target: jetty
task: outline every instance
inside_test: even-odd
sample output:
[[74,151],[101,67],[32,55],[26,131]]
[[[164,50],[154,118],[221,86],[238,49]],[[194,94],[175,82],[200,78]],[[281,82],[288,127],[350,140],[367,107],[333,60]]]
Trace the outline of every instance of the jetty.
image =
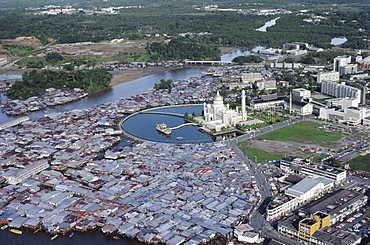
[[178,126],[173,127],[171,128],[167,128],[167,125],[163,123],[161,124],[157,124],[156,128],[158,131],[167,135],[171,134],[173,130],[176,130],[183,127],[188,126],[195,126],[199,124],[194,123],[185,123]]

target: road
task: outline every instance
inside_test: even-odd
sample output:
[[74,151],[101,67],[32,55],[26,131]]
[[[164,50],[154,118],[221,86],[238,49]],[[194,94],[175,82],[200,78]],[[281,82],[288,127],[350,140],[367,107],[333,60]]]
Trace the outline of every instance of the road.
[[237,143],[244,141],[248,139],[256,137],[265,133],[270,132],[277,129],[285,127],[293,123],[303,120],[302,118],[295,118],[275,125],[269,126],[263,129],[240,136],[236,138],[230,139],[224,142],[227,146],[233,150],[237,159],[244,163],[249,168],[249,172],[250,176],[254,176],[254,180],[255,180],[260,192],[260,201],[257,208],[253,211],[249,217],[249,223],[255,230],[260,232],[261,236],[268,238],[279,240],[285,244],[302,244],[298,242],[285,237],[278,234],[276,230],[272,227],[270,223],[266,221],[262,215],[265,211],[265,208],[271,199],[273,195],[270,185],[267,181],[266,177],[259,169],[258,163],[254,162],[250,159],[237,147]]

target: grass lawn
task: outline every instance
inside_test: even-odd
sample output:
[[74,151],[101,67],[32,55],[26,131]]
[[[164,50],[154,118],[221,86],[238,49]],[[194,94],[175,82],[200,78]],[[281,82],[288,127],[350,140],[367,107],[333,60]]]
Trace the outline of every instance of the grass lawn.
[[327,132],[319,128],[320,124],[304,121],[302,121],[288,126],[260,136],[260,138],[265,139],[283,141],[294,141],[302,143],[312,143],[320,145],[334,141],[338,140],[344,137],[342,134],[338,134]]
[[273,155],[267,152],[257,148],[245,149],[247,148],[241,148],[241,149],[252,161],[259,162],[265,162],[269,161],[278,160],[282,158],[282,156],[277,155]]
[[364,156],[359,156],[353,159],[348,162],[351,169],[352,170],[363,170],[369,172],[370,172],[370,154],[368,154]]

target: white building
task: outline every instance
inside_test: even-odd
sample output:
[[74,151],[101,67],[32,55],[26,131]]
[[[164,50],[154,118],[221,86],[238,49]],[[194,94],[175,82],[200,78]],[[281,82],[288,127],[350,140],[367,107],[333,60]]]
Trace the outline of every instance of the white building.
[[11,184],[16,184],[26,179],[27,179],[33,175],[38,173],[48,168],[49,166],[48,161],[39,161],[34,163],[33,163],[23,169],[20,169],[13,174],[4,178],[6,178],[8,183]]
[[297,199],[299,203],[303,203],[316,197],[322,193],[334,187],[333,181],[328,180],[324,178],[318,178],[314,179],[310,178],[305,178],[293,186],[285,190],[285,194],[292,197]]
[[241,114],[236,107],[236,110],[229,109],[229,103],[225,106],[223,102],[223,98],[217,91],[217,95],[214,97],[214,101],[213,105],[204,103],[204,119],[207,127],[211,129],[216,129],[214,130],[219,131],[223,128],[227,128],[231,126],[235,126],[239,122],[247,120],[246,103],[246,97],[244,89],[242,92],[242,105]]
[[234,230],[234,234],[237,239],[241,242],[252,243],[257,243],[257,242],[259,239],[259,234],[255,232],[254,231],[254,230],[250,225],[246,224],[241,224],[237,226],[236,226]]
[[334,59],[334,63],[333,67],[334,71],[339,72],[340,72],[340,67],[346,66],[347,65],[351,63],[351,56],[347,55],[343,55],[345,56],[339,56],[335,58]]
[[274,79],[270,79],[272,80],[263,80],[255,81],[254,83],[255,87],[256,87],[260,90],[273,90],[277,88],[276,85],[276,80]]
[[308,115],[312,114],[313,110],[313,106],[311,102],[311,92],[308,90],[301,88],[297,88],[299,89],[293,89],[292,92],[291,97],[285,100],[284,107],[284,108],[289,109],[290,112],[294,112],[300,115]]
[[277,219],[286,214],[294,210],[303,204],[313,199],[330,190],[334,187],[334,182],[328,179],[321,177],[314,178],[306,178],[302,180],[296,184],[285,190],[285,195],[280,195],[275,197],[266,208],[267,214],[266,219],[269,221]]
[[342,74],[353,74],[357,73],[357,64],[350,64],[343,66],[339,67],[339,72]]
[[343,183],[346,179],[346,170],[344,170],[327,166],[308,165],[307,163],[301,163],[297,160],[293,159],[289,159],[293,161],[286,160],[284,159],[285,160],[280,160],[280,169],[284,171],[285,172],[292,173],[300,175],[305,175],[309,177],[314,178],[323,177],[332,181],[336,184],[338,184]]
[[360,89],[346,85],[345,86],[345,82],[339,83],[331,81],[325,80],[323,80],[322,83],[321,92],[328,95],[338,98],[347,98],[345,97],[356,99],[357,99],[359,103],[361,99],[361,89]]
[[291,55],[294,56],[304,55],[307,54],[308,51],[306,50],[287,50],[286,52]]
[[242,83],[246,83],[251,84],[249,83],[254,83],[256,81],[261,80],[265,77],[260,73],[246,73],[241,75],[241,79]]
[[0,58],[0,66],[3,66],[8,62],[6,58]]
[[299,63],[287,63],[283,62],[283,63],[276,62],[272,62],[271,64],[270,62],[270,67],[272,68],[276,68],[293,69],[297,69],[302,68],[302,65]]
[[340,77],[340,73],[335,71],[331,71],[333,72],[322,72],[317,74],[317,83],[322,83],[323,80],[334,81],[339,81]]

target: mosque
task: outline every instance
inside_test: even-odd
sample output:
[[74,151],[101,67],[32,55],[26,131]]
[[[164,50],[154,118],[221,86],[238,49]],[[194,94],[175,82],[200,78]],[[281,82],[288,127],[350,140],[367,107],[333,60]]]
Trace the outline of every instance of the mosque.
[[234,127],[238,123],[242,121],[247,121],[246,104],[246,97],[245,92],[246,91],[242,90],[242,107],[240,113],[238,107],[234,110],[229,108],[229,103],[225,106],[223,101],[223,97],[217,91],[217,95],[214,97],[213,104],[208,104],[204,103],[204,119],[206,128],[215,129],[216,131],[220,131],[224,128]]

